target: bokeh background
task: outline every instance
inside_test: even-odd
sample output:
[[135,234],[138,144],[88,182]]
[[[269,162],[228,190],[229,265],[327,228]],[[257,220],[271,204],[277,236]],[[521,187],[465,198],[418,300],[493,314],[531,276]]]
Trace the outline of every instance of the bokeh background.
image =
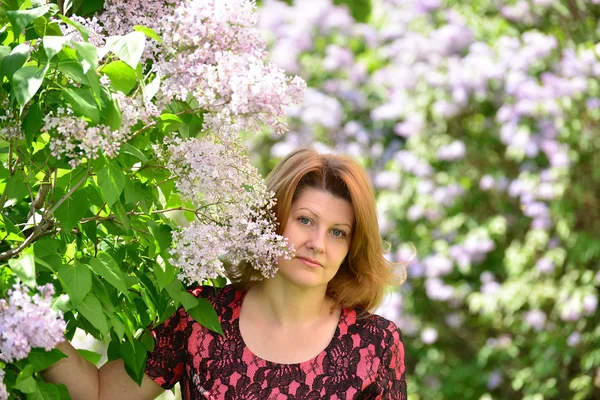
[[268,132],[247,138],[257,165],[266,174],[280,158],[296,147],[311,145],[323,151],[347,153],[359,159],[370,172],[377,190],[381,229],[391,248],[389,257],[396,262],[407,262],[407,283],[393,291],[379,313],[395,321],[404,333],[410,400],[421,399],[600,399],[600,329],[597,309],[600,276],[600,1],[574,0],[378,0],[334,1],[327,0],[265,1],[259,2],[260,26],[270,44],[270,57],[282,68],[305,79],[309,87],[302,105],[291,110],[290,132],[280,138]]

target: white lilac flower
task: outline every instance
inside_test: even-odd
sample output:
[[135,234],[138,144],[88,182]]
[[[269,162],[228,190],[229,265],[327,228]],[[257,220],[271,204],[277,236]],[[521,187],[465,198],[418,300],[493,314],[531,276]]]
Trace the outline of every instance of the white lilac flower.
[[5,373],[4,370],[0,369],[0,400],[7,400],[8,398],[8,393],[5,385],[3,381],[4,381],[4,377]]
[[281,257],[289,255],[286,240],[275,233],[275,218],[272,212],[275,200],[272,193],[267,192],[265,184],[255,168],[249,163],[248,154],[239,142],[224,143],[216,141],[215,137],[207,136],[203,140],[193,139],[185,140],[175,139],[163,149],[157,148],[158,156],[164,159],[166,166],[176,178],[176,187],[184,200],[197,206],[197,219],[179,231],[173,233],[174,247],[171,251],[173,264],[181,268],[180,278],[190,282],[200,282],[205,279],[225,275],[221,257],[225,257],[233,263],[250,260],[255,268],[265,277],[272,277],[276,271],[275,262]]

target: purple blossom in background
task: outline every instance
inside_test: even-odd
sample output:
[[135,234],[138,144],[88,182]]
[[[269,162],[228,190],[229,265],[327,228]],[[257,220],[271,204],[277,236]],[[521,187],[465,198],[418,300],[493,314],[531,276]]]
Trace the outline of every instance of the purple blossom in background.
[[425,126],[425,122],[423,116],[419,115],[409,115],[404,121],[399,123],[394,127],[394,131],[397,135],[408,138],[409,137],[420,134],[423,130]]
[[536,262],[536,267],[541,273],[545,274],[549,274],[553,272],[555,268],[555,265],[553,261],[546,257],[543,257]]
[[529,325],[537,332],[541,331],[544,327],[547,317],[543,311],[539,310],[533,310],[527,311],[524,315],[525,322]]
[[455,329],[459,328],[463,325],[465,318],[463,314],[456,312],[458,313],[452,313],[445,316],[444,319],[447,325]]
[[421,340],[426,344],[432,344],[436,342],[438,338],[438,331],[433,328],[430,327],[423,329],[421,333]]
[[582,316],[582,305],[573,300],[569,301],[566,301],[561,311],[559,316],[562,321],[569,322],[576,322],[580,320]]
[[426,273],[427,277],[431,278],[435,278],[442,277],[451,273],[453,269],[453,264],[451,260],[444,256],[440,254],[434,254],[436,255],[429,256],[423,259],[423,263],[426,269]]
[[572,332],[567,339],[567,345],[571,347],[574,347],[580,344],[581,340],[581,334],[578,332]]
[[452,286],[445,284],[441,279],[437,278],[429,278],[425,280],[425,285],[426,293],[427,297],[433,300],[444,301],[450,301],[455,297],[456,289]]
[[354,56],[352,52],[348,49],[337,45],[329,45],[325,50],[326,56],[323,62],[323,66],[326,71],[333,71],[352,66],[354,62]]
[[389,293],[389,298],[384,300],[381,306],[377,309],[375,313],[394,322],[398,321],[399,318],[402,312],[403,306],[402,296],[394,291]]
[[374,185],[378,188],[382,188],[394,190],[398,188],[400,184],[401,179],[399,174],[391,171],[381,171],[383,172],[378,172],[375,176],[373,180]]
[[440,8],[441,4],[441,0],[414,0],[414,7],[420,12],[424,13],[428,13],[436,10]]
[[493,371],[488,377],[487,387],[489,390],[493,390],[499,387],[503,382],[503,377],[500,371]]
[[399,162],[403,169],[419,177],[425,177],[431,175],[434,171],[430,164],[426,161],[418,157],[413,153],[409,151],[405,150],[398,151],[395,156],[395,159]]
[[598,303],[598,297],[590,294],[583,297],[583,306],[584,312],[586,316],[590,316],[594,315],[597,309]]
[[459,160],[465,157],[466,153],[466,148],[465,144],[461,141],[457,140],[449,144],[438,149],[437,155],[440,160],[449,161],[454,161]]
[[41,347],[48,351],[64,340],[64,334],[66,326],[61,313],[51,308],[52,297],[54,290],[53,286],[49,284],[37,288],[39,292],[31,296],[27,287],[17,284],[8,290],[8,300],[0,298],[0,325],[2,329],[0,333],[0,360],[7,362],[13,362],[27,357],[32,348]]

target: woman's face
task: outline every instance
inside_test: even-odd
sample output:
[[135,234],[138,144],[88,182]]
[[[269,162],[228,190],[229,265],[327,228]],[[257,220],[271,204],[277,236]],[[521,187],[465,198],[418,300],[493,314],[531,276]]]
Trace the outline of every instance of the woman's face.
[[334,277],[349,251],[352,232],[354,225],[354,216],[351,204],[347,201],[333,196],[329,193],[317,189],[307,188],[300,195],[291,206],[290,212],[283,235],[288,239],[289,244],[294,246],[296,256],[290,260],[280,259],[279,264],[279,275],[295,285],[308,288],[312,287],[327,286],[328,282]]

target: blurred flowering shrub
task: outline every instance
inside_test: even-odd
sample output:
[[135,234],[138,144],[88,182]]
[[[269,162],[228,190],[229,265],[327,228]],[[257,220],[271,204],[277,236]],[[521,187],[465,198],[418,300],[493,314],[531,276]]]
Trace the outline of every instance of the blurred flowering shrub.
[[140,383],[147,353],[155,345],[147,328],[167,320],[179,306],[185,307],[196,320],[219,332],[218,318],[208,302],[190,296],[181,282],[223,284],[223,262],[252,261],[265,277],[274,274],[274,260],[289,253],[284,239],[275,234],[271,206],[273,202],[238,133],[266,127],[277,133],[286,132],[285,108],[301,99],[305,84],[300,78],[289,78],[273,63],[267,61],[266,45],[255,26],[258,18],[251,0],[185,0],[169,2],[130,0],[57,2],[19,0],[3,2],[0,9],[0,398],[69,398],[64,387],[43,383],[38,372],[65,356],[53,347],[80,328],[108,344],[108,359],[123,358],[129,375]]
[[274,161],[269,156],[281,157],[295,147],[309,144],[355,155],[370,169],[378,194],[382,232],[395,247],[389,256],[396,261],[409,261],[416,246],[418,256],[408,263],[409,280],[380,312],[399,323],[406,337],[413,398],[432,399],[600,399],[600,333],[597,309],[600,284],[600,94],[600,5],[595,1],[504,1],[374,0],[367,23],[355,22],[347,8],[324,0],[307,0],[290,5],[277,1],[263,2],[260,24],[269,40],[271,58],[290,73],[302,76],[309,84],[303,104],[291,108],[290,132],[283,138],[267,135],[253,141],[254,153],[266,153],[263,168],[269,169]]

